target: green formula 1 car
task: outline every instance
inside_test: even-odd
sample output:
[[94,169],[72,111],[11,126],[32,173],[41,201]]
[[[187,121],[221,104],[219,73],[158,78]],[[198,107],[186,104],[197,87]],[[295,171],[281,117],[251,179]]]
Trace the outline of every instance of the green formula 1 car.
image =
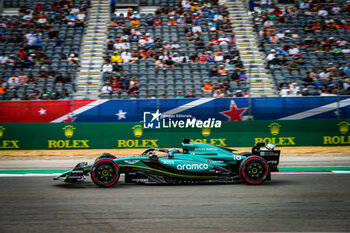
[[[93,182],[100,187],[109,187],[117,183],[121,174],[125,174],[125,183],[165,184],[204,183],[235,183],[244,182],[250,184],[260,184],[267,180],[271,180],[271,172],[278,171],[278,167],[280,154],[280,150],[274,150],[274,145],[270,144],[259,143],[252,148],[252,152],[234,153],[233,150],[208,144],[192,142],[188,139],[184,139],[182,145],[182,152],[178,149],[173,149],[149,148],[140,156],[136,157],[118,158],[108,153],[104,153],[96,159],[93,165],[88,165],[86,162],[80,163],[73,169],[53,179],[67,182],[85,182],[85,176],[90,175]],[[155,153],[165,153],[165,155],[158,155]]]

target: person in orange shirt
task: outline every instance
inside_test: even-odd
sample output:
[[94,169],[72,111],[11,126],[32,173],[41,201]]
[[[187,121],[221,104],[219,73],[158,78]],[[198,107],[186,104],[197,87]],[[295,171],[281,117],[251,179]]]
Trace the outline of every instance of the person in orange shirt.
[[212,88],[211,85],[210,80],[206,80],[202,88],[203,93],[208,93],[206,92],[211,93],[212,92]]
[[170,17],[170,20],[168,22],[168,26],[176,26],[177,22],[174,18],[175,17]]
[[4,80],[0,80],[0,99],[2,99],[2,98],[6,93],[6,82]]
[[114,21],[110,21],[112,22],[108,23],[108,28],[112,27],[116,27],[119,25]]
[[132,19],[130,22],[130,26],[133,27],[134,27],[138,28],[140,25],[140,21],[136,19]]

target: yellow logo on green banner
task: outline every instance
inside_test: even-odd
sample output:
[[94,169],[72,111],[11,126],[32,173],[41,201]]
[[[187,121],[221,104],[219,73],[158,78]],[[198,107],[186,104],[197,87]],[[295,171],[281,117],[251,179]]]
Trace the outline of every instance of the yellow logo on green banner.
[[135,137],[141,137],[143,133],[143,129],[142,125],[134,125],[136,126],[132,127],[133,131]]
[[72,138],[74,134],[74,130],[76,129],[75,127],[71,125],[68,125],[62,128],[64,132],[65,137],[70,138]]
[[344,121],[343,121],[339,123],[338,124],[339,130],[341,134],[345,134],[348,133],[349,127],[350,124],[348,122]]

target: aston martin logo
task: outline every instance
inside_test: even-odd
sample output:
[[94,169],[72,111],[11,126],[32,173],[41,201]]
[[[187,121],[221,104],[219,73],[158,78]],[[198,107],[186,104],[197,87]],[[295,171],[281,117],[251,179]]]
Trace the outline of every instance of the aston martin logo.
[[142,125],[136,125],[132,127],[133,131],[135,137],[141,137],[143,133],[143,129]]
[[268,126],[270,129],[270,131],[272,135],[278,135],[280,130],[281,125],[277,123],[272,123]]
[[343,121],[339,123],[338,124],[339,130],[341,134],[346,134],[348,132],[350,123],[346,122],[347,121]]
[[70,138],[74,135],[74,130],[76,129],[75,127],[71,125],[68,125],[62,128],[64,132],[65,137]]
[[202,134],[204,137],[208,137],[211,133],[211,128],[207,128],[203,127],[202,130]]
[[0,126],[0,138],[2,138],[4,134],[5,128],[2,126]]

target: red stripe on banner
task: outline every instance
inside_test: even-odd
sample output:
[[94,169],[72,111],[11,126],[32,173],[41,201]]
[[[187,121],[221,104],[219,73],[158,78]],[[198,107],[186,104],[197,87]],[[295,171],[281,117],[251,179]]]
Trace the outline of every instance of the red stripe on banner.
[[[0,123],[47,123],[52,121],[66,114],[70,113],[72,109],[75,110],[80,108],[94,101],[95,100],[77,100],[73,101],[67,100],[57,100],[53,101],[0,101]],[[71,107],[73,104],[73,108]]]

